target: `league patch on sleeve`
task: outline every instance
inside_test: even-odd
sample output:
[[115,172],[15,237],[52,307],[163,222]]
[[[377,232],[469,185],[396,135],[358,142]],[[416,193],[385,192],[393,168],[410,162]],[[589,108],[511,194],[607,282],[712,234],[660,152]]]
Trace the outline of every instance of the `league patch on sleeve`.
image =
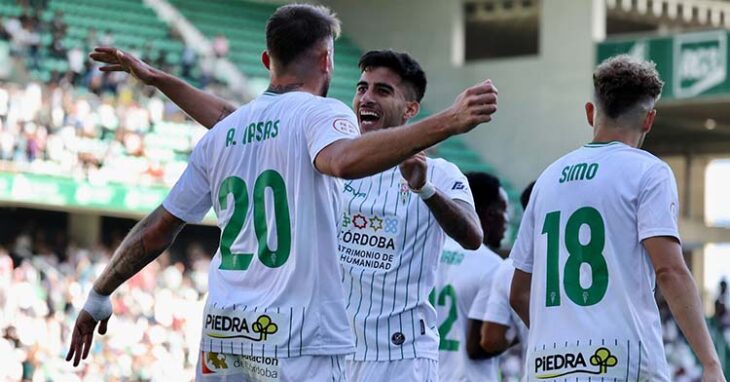
[[335,130],[341,133],[348,135],[352,135],[354,136],[359,135],[359,129],[351,121],[344,119],[337,119],[333,121],[333,126]]

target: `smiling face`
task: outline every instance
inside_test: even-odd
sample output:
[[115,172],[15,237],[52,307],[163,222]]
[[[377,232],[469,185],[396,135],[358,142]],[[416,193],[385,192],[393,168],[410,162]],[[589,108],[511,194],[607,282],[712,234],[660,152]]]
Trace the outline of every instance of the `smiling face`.
[[357,116],[361,131],[363,133],[401,125],[418,113],[419,104],[413,95],[409,84],[404,82],[396,72],[386,67],[377,67],[375,68],[367,68],[362,72],[360,80],[357,85],[356,91],[353,101],[353,109]]

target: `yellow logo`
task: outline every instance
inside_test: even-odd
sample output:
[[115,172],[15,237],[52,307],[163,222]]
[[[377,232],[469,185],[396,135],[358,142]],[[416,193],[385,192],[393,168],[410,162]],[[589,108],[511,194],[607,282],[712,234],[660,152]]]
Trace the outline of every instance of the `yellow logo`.
[[270,317],[266,315],[261,315],[257,320],[252,326],[253,332],[260,334],[262,341],[266,341],[269,334],[275,334],[278,330],[278,326],[271,321]]
[[[213,330],[231,333],[232,334],[214,333],[206,333],[208,337],[219,339],[229,339],[242,338],[258,342],[268,340],[268,335],[275,334],[278,330],[278,325],[272,321],[271,317],[267,315],[260,315],[254,323],[249,327],[245,318],[233,317],[208,314],[206,318],[205,329],[209,328]],[[253,333],[257,334],[258,336],[251,335]]]
[[[536,375],[537,379],[552,379],[562,377],[567,375],[580,373],[582,374],[603,375],[608,373],[608,369],[618,365],[618,360],[616,356],[612,355],[609,349],[602,347],[597,349],[589,359],[590,365],[598,367],[598,370],[592,370],[584,369],[588,366],[582,353],[553,354],[539,357],[535,359],[535,372],[549,372]],[[561,369],[575,369],[565,372],[560,372]]]
[[228,367],[227,363],[226,362],[226,356],[225,354],[221,354],[215,353],[211,352],[207,353],[207,359],[210,364],[212,364],[215,369],[227,369]]

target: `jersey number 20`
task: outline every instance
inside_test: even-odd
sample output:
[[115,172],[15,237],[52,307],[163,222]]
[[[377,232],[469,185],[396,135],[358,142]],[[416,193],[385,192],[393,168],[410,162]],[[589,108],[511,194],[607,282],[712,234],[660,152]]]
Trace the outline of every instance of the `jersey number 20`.
[[[269,268],[277,268],[284,264],[288,259],[291,249],[291,228],[289,210],[284,180],[280,174],[273,170],[266,170],[257,177],[253,190],[253,223],[258,245],[257,255],[260,261]],[[234,208],[231,218],[223,230],[220,244],[221,258],[220,270],[248,270],[253,257],[253,253],[231,253],[231,246],[239,235],[243,227],[248,214],[249,202],[248,188],[244,180],[236,176],[229,176],[222,182],[219,191],[219,202],[221,210],[227,209],[229,194],[233,194]],[[267,243],[268,233],[265,196],[267,187],[271,189],[273,196],[277,243],[276,250],[271,250]]]
[[[606,261],[603,255],[605,244],[605,225],[600,213],[593,207],[584,207],[575,211],[568,219],[565,229],[565,246],[568,252],[568,256],[563,271],[563,287],[568,298],[579,306],[590,306],[596,304],[602,300],[606,293],[608,285],[608,270]],[[561,305],[559,257],[560,249],[560,210],[546,214],[542,234],[547,234],[547,270],[546,303],[548,307]],[[581,268],[584,263],[590,267],[591,273],[591,285],[585,289],[581,284],[580,279]],[[581,243],[579,236],[580,230],[583,225],[587,225],[590,232],[590,238],[586,244]]]

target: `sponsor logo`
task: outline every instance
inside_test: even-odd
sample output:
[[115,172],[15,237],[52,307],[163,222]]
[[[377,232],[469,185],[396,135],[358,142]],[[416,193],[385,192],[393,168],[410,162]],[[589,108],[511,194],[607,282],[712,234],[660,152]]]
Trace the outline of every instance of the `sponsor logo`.
[[344,119],[337,119],[333,121],[333,128],[337,131],[344,134],[351,135],[359,135],[359,129],[353,123],[348,120]]
[[348,181],[344,186],[344,192],[352,194],[355,198],[360,198],[365,197],[368,195],[366,193],[358,192],[352,185],[352,181]]
[[208,337],[219,339],[231,339],[242,338],[257,342],[266,341],[269,335],[275,334],[278,330],[278,325],[272,321],[271,317],[267,315],[260,315],[254,323],[249,327],[246,318],[233,317],[208,313],[205,320],[205,328],[216,331],[232,333],[234,334],[207,333]]
[[403,344],[405,342],[406,338],[404,334],[400,332],[397,332],[392,335],[391,340],[393,344],[399,346]]
[[464,190],[466,187],[464,183],[460,181],[456,181],[452,187],[452,190]]
[[674,93],[677,98],[693,97],[701,94],[724,82],[727,76],[727,36],[725,31],[695,33],[677,36],[674,40]]
[[[550,379],[557,378],[573,374],[582,374],[603,375],[607,374],[610,368],[616,367],[619,363],[618,359],[608,348],[602,347],[596,350],[591,356],[586,358],[582,352],[578,352],[558,354],[550,354],[537,357],[534,360],[534,371],[536,379]],[[589,365],[593,367],[589,369]]]

